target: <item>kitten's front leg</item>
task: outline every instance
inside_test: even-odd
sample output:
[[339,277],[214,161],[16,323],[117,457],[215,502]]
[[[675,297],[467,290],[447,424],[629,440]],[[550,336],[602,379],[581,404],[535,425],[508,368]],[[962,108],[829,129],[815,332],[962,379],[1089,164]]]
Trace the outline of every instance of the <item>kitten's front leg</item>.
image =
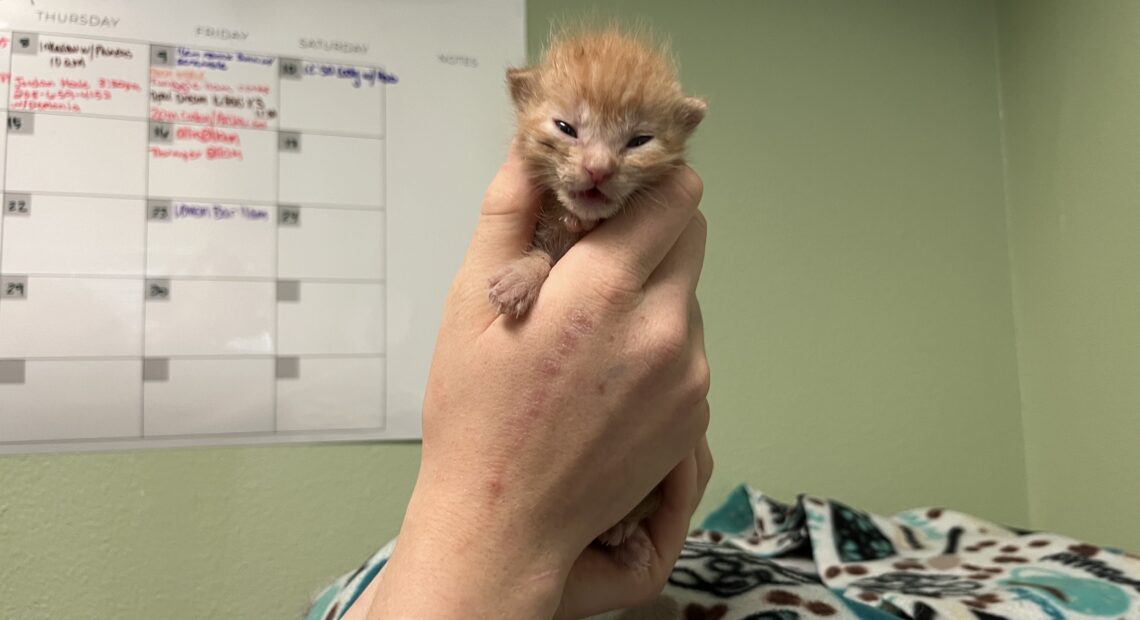
[[541,250],[533,249],[501,270],[489,279],[489,299],[499,313],[518,318],[526,314],[534,302],[552,267],[552,260],[549,254]]

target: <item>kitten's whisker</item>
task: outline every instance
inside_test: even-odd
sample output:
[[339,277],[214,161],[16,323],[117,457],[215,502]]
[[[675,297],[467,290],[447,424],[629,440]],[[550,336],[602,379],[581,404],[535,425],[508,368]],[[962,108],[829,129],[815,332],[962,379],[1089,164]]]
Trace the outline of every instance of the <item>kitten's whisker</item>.
[[553,143],[541,140],[537,140],[538,144],[546,147],[561,155],[566,155],[563,151],[553,144]]

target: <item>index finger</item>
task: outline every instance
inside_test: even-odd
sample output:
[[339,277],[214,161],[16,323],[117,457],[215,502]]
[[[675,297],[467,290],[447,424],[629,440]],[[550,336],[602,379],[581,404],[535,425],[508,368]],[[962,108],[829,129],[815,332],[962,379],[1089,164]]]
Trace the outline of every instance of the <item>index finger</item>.
[[662,503],[658,510],[645,522],[659,560],[653,566],[663,569],[667,573],[671,571],[681,553],[689,528],[692,516],[699,502],[700,476],[697,457],[695,451],[689,453],[670,473],[662,483]]
[[605,257],[591,270],[613,283],[624,287],[637,288],[643,286],[677,241],[694,216],[703,194],[703,184],[695,172],[687,166],[683,166],[663,180],[659,186],[646,190],[620,213],[607,221],[582,239],[564,260],[577,260],[581,256],[595,255]]

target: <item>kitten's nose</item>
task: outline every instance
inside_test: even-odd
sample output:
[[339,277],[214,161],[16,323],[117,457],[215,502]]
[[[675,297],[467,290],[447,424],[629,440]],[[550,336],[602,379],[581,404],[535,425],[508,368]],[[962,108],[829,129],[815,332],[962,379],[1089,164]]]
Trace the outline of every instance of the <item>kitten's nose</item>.
[[608,179],[613,174],[613,168],[606,166],[584,166],[583,168],[585,172],[591,179],[595,186],[600,185]]

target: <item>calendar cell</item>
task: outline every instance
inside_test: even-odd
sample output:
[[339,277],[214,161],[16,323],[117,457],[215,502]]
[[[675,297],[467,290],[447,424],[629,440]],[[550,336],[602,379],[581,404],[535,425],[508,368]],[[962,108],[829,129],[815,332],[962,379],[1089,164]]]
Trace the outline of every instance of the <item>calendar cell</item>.
[[5,191],[28,192],[55,192],[94,195],[144,196],[146,180],[146,122],[140,121],[60,115],[9,112],[9,120],[22,118],[21,129],[14,130],[10,121],[8,131]]
[[282,78],[280,82],[281,102],[281,126],[301,131],[339,133],[359,136],[382,137],[384,133],[384,82],[388,76],[378,68],[291,59],[283,59],[282,64]]
[[273,282],[172,279],[162,281],[167,290],[165,296],[148,298],[146,305],[145,353],[147,357],[197,356],[270,355],[274,349],[275,290]]
[[[10,32],[0,30],[0,110],[6,118],[9,98],[10,78],[10,62],[12,38]],[[5,176],[6,168],[5,163],[7,132],[0,136],[0,188],[5,187]],[[0,221],[0,233],[4,222]],[[2,247],[2,240],[0,240],[0,247]],[[2,214],[0,214],[0,220],[2,220]]]
[[[0,440],[13,442],[113,438],[131,438],[140,436],[140,420],[141,360],[20,360],[8,366],[19,365],[22,376],[18,382],[5,382],[0,377],[0,401],[5,405],[0,411]],[[6,363],[0,360],[0,368]]]
[[241,52],[210,50],[186,47],[152,46],[150,76],[150,120],[171,123],[186,123],[222,127],[276,129],[278,116],[277,101],[278,66],[276,57]]
[[384,350],[383,326],[384,322],[384,287],[380,284],[364,284],[301,282],[298,297],[295,301],[278,301],[278,354],[285,355],[328,354],[382,354]]
[[[0,262],[7,272],[37,275],[83,274],[90,275],[141,275],[143,270],[144,229],[141,216],[144,203],[142,199],[119,199],[37,194],[9,194],[4,195],[4,221],[2,250]],[[23,205],[23,213],[18,215],[19,205]]]
[[152,122],[149,126],[149,179],[148,192],[151,197],[184,197],[189,199],[272,203],[276,202],[277,140],[275,132]]
[[140,44],[21,32],[15,32],[13,39],[9,109],[51,113],[80,114],[95,114],[137,118],[143,118],[146,107],[146,86],[148,63],[148,46]]
[[10,64],[12,37],[12,33],[7,31],[0,31],[0,110],[6,110],[8,107],[10,83],[11,81]]
[[278,267],[280,277],[298,279],[312,278],[349,279],[382,279],[384,274],[384,212],[306,207],[301,209],[295,225],[281,226],[278,235]]
[[139,279],[70,277],[30,277],[23,278],[26,287],[19,296],[3,296],[0,300],[0,358],[137,356],[141,353],[143,284]]
[[271,206],[167,200],[150,200],[148,204],[146,274],[153,276],[208,276],[271,278],[275,276],[274,260],[277,229],[277,208]]
[[277,429],[284,431],[292,431],[382,428],[384,424],[384,381],[385,362],[384,358],[298,358],[296,377],[277,379]]
[[168,362],[167,375],[163,380],[147,380],[144,384],[144,434],[150,436],[266,432],[274,431],[274,359],[268,357],[263,359],[237,359],[221,360],[179,359],[161,360]]
[[300,141],[297,149],[283,149],[280,155],[280,179],[279,202],[286,203],[339,205],[366,208],[379,208],[383,206],[383,164],[384,150],[383,141],[379,139],[308,134],[300,134]]
[[[7,132],[0,133],[0,188],[5,187],[6,169],[6,156]],[[2,230],[3,208],[0,206],[0,233]],[[2,240],[0,240],[0,247],[2,247]]]

